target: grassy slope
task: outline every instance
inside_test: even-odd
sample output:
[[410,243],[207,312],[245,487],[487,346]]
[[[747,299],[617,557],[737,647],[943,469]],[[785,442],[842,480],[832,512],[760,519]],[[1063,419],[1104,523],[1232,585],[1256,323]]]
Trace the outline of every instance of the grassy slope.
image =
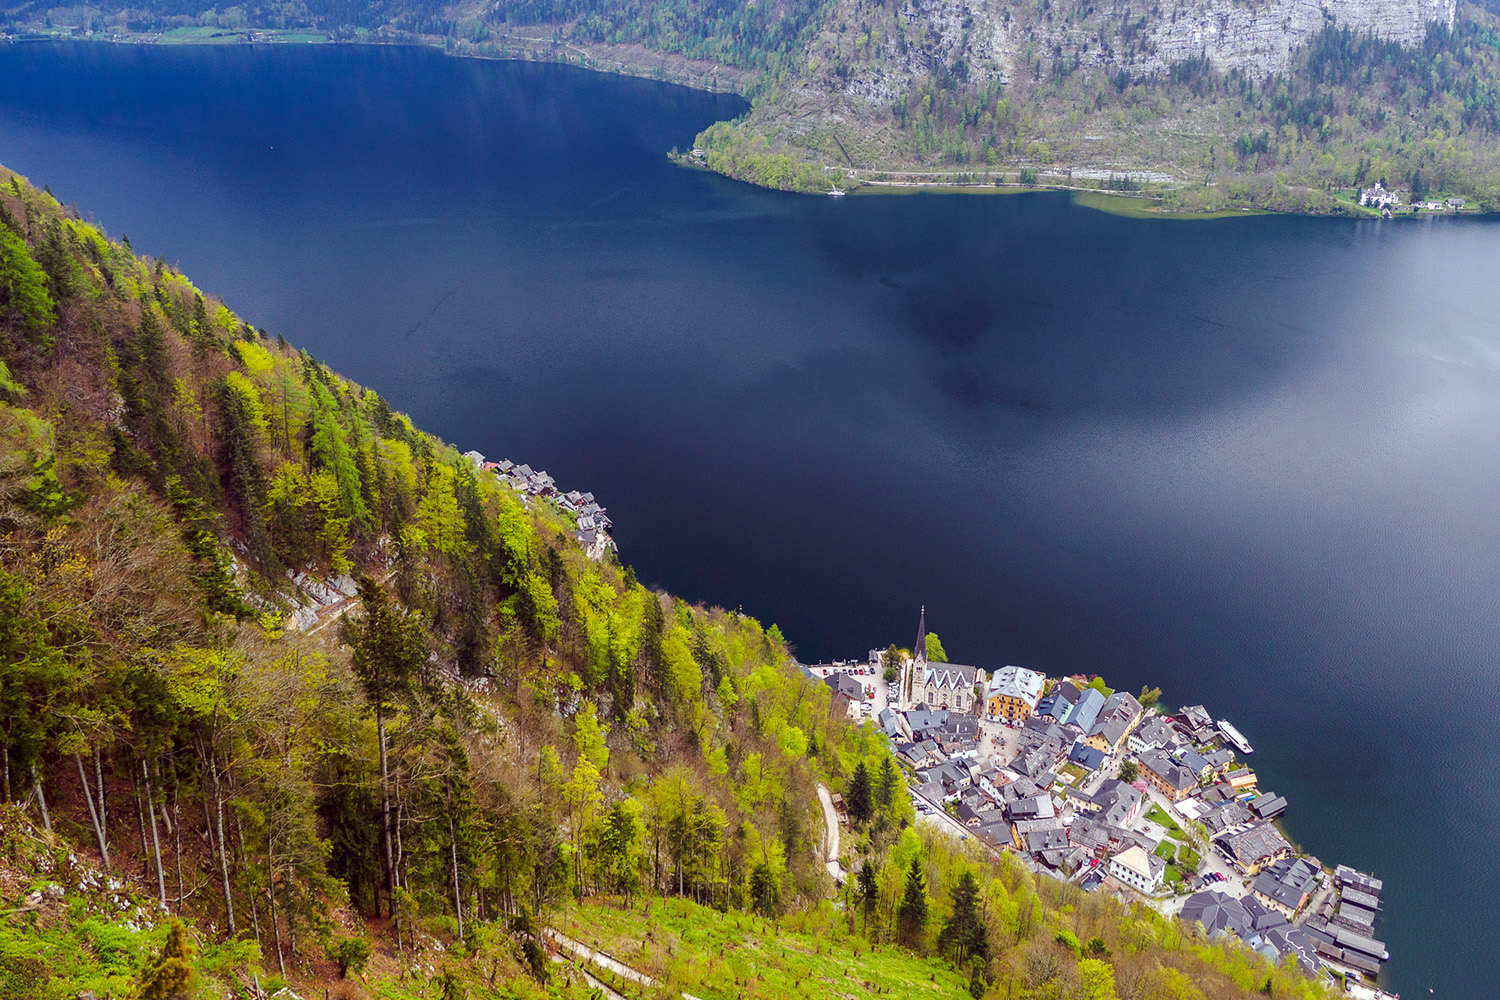
[[707,1000],[787,1000],[799,997],[890,997],[894,1000],[929,1000],[967,995],[968,982],[941,960],[917,958],[895,945],[874,945],[857,935],[848,935],[843,917],[829,909],[774,922],[744,913],[722,913],[682,899],[638,899],[628,909],[619,899],[560,912],[553,924],[569,936],[663,982]]

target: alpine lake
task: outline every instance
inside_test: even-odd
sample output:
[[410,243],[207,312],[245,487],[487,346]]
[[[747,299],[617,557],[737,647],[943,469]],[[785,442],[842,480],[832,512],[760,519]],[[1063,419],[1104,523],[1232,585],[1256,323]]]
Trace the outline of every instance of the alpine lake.
[[1490,996],[1500,944],[1500,790],[1500,441],[1500,226],[1478,217],[1378,223],[1270,216],[1201,221],[1120,217],[1056,194],[807,197],[760,190],[668,161],[706,125],[744,112],[741,98],[549,65],[455,60],[429,50],[332,46],[141,47],[83,43],[0,46],[0,159],[150,254],[163,256],[249,319],[369,387],[459,448],[528,463],[607,505],[622,558],[648,583],[777,623],[809,663],[914,640],[919,606],[957,662],[1101,674],[1115,687],[1160,686],[1169,705],[1203,703],[1249,736],[1262,786],[1291,800],[1282,826],[1308,852],[1385,879],[1386,988],[1445,997]]

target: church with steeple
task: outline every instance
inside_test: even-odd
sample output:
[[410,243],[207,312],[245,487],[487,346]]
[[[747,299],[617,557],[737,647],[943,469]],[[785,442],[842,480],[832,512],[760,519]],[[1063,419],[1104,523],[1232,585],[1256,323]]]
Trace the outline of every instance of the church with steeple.
[[917,639],[910,668],[910,696],[913,708],[942,709],[965,714],[974,713],[982,702],[982,698],[976,697],[976,687],[983,683],[983,672],[972,666],[935,662],[929,663],[927,651],[927,633],[925,625],[925,605],[920,612]]

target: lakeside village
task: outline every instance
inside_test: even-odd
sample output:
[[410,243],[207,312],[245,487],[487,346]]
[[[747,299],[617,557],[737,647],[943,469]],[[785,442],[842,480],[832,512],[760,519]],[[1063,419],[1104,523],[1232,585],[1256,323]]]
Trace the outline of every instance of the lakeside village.
[[885,734],[906,773],[920,822],[942,825],[962,838],[974,838],[995,852],[1012,851],[1033,871],[1093,890],[1143,898],[1161,912],[1201,926],[1209,937],[1233,936],[1274,963],[1291,959],[1312,975],[1324,973],[1360,997],[1389,997],[1371,984],[1390,955],[1374,931],[1382,906],[1382,881],[1342,865],[1330,868],[1314,857],[1299,854],[1274,822],[1288,807],[1287,799],[1259,787],[1258,777],[1241,759],[1254,750],[1237,728],[1196,705],[1171,712],[1154,702],[1159,690],[1133,695],[1109,689],[1098,676],[1053,677],[1012,665],[987,672],[973,666],[928,661],[924,608],[914,656],[871,650],[867,659],[802,666],[805,674],[828,685],[851,718],[869,720]]
[[558,490],[552,476],[545,472],[507,460],[492,462],[479,452],[471,450],[463,455],[478,471],[491,473],[500,481],[520,493],[523,504],[529,507],[533,497],[548,500],[576,517],[575,537],[590,558],[596,561],[601,560],[607,552],[617,551],[616,544],[607,532],[612,523],[602,505],[598,504],[592,493],[573,491],[563,493]]

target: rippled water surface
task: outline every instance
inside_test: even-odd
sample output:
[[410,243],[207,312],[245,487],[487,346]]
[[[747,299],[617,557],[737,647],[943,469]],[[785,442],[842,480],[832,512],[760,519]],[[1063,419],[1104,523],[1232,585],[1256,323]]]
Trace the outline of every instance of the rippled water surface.
[[454,61],[430,52],[331,48],[144,49],[0,46],[0,159],[186,271],[256,324],[284,334],[458,445],[548,468],[562,485],[595,491],[615,519],[622,555],[646,580],[779,623],[807,657],[845,656],[913,638],[919,604],[956,660],[1102,673],[1119,686],[1161,685],[1171,703],[1205,702],[1249,735],[1264,785],[1291,798],[1287,830],[1320,859],[1371,869],[1387,880],[1390,986],[1452,997],[1488,996],[1500,940],[1495,739],[1500,578],[1500,227],[1467,219],[1392,225],[1268,217],[1207,223],[1129,221],[1077,207],[1060,195],[795,198],[670,166],[663,152],[744,107],[738,99],[554,67]]

